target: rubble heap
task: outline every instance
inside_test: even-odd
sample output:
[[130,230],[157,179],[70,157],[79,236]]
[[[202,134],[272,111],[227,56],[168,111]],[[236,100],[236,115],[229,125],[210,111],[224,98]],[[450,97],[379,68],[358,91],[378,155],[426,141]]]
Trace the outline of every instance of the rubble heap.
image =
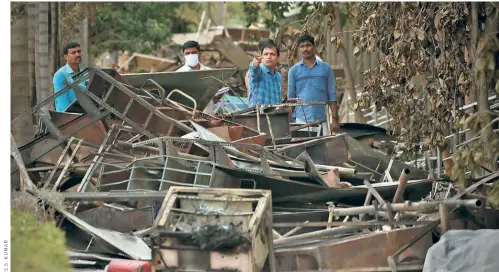
[[[470,195],[481,185],[498,179],[498,173],[488,175],[473,185],[453,196],[449,192],[443,197],[437,197],[435,182],[446,184],[441,178],[429,179],[434,174],[394,159],[393,139],[384,129],[364,124],[341,124],[341,134],[321,135],[320,125],[313,123],[305,125],[290,124],[289,104],[224,111],[212,115],[210,109],[223,96],[224,80],[233,74],[233,68],[181,73],[153,73],[120,75],[117,71],[88,68],[77,76],[74,83],[45,100],[19,118],[34,118],[38,120],[37,135],[31,142],[19,143],[12,137],[12,176],[21,178],[19,189],[28,192],[57,211],[58,226],[65,231],[70,258],[74,266],[108,267],[108,271],[125,271],[115,268],[126,264],[158,271],[218,271],[225,270],[252,271],[307,271],[333,269],[337,271],[422,271],[427,250],[433,245],[432,230],[443,234],[450,228],[465,228],[460,213],[474,214],[467,226],[495,227],[481,220],[486,200]],[[67,113],[47,111],[45,106],[72,87],[78,97]],[[79,89],[78,84],[88,80],[86,90]]]

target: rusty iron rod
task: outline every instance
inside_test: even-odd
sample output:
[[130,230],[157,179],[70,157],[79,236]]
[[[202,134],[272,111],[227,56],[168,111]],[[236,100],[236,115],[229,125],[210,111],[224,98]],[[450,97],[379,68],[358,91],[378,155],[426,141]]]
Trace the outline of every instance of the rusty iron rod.
[[384,205],[386,204],[384,200],[381,196],[372,185],[369,181],[365,180],[364,179],[364,183],[368,189],[372,194],[380,203],[380,204]]
[[[346,222],[335,221],[331,222],[313,222],[303,223],[297,222],[277,223],[272,226],[282,228],[298,226],[299,227],[332,227],[353,226],[361,226],[365,227],[378,226],[389,225],[394,224],[388,221],[373,221],[365,222],[361,221],[351,222]],[[435,221],[424,221],[402,221],[394,223],[397,225],[427,225],[432,223]],[[328,229],[334,229],[333,227]]]
[[[419,211],[431,211],[437,209],[440,202],[438,201],[428,202],[424,201],[418,202],[412,202],[408,201],[404,203],[383,204],[378,207],[381,209],[386,209],[386,205],[390,205],[393,211],[412,211],[416,212]],[[376,211],[373,205],[365,206],[346,208],[334,208],[334,216],[342,216],[364,214],[369,214],[374,215]],[[448,200],[442,201],[445,205],[450,206],[462,206],[468,208],[481,208],[483,205],[483,201],[476,199],[469,199],[467,200]]]
[[[370,190],[369,190],[366,196],[365,201],[363,206],[368,206],[372,199],[372,194]],[[367,214],[361,213],[359,216],[360,221],[364,221],[364,219],[366,215]]]
[[[304,227],[298,226],[294,228],[288,232],[281,236],[282,237],[288,237],[292,235],[303,228]],[[308,219],[306,222],[305,220],[305,223],[309,223]]]
[[272,229],[273,237],[274,240],[277,240],[281,238],[282,236],[282,235],[278,233],[275,229]]
[[399,178],[399,183],[394,197],[392,202],[395,203],[399,203],[403,201],[403,196],[408,180],[408,174],[410,174],[410,171],[407,167],[405,170],[404,168]]
[[309,123],[297,126],[290,129],[290,132],[298,131],[299,130],[312,126],[324,123],[326,121],[324,120],[319,120],[321,121],[316,121]]
[[274,241],[275,246],[283,245],[310,239],[321,239],[325,237],[330,237],[335,235],[348,234],[356,232],[362,230],[366,226],[341,226],[339,227],[316,231],[284,238]]

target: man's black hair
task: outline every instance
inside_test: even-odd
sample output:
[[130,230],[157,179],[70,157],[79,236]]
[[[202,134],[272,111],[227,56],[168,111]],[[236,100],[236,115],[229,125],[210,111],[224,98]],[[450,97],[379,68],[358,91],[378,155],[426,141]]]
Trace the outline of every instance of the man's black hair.
[[80,47],[80,44],[76,42],[70,42],[68,43],[64,46],[63,51],[64,55],[67,55],[69,51],[69,49],[76,48],[76,47]]
[[263,50],[266,48],[276,48],[277,56],[280,56],[280,51],[278,47],[275,42],[271,39],[264,39],[259,42],[258,47],[261,54],[263,54]]
[[184,43],[182,49],[182,54],[185,50],[185,49],[189,48],[196,47],[198,51],[202,51],[200,50],[200,46],[198,42],[194,41],[190,40],[192,41],[188,41]]
[[315,45],[314,37],[307,33],[303,33],[302,36],[301,34],[297,40],[297,44],[298,46],[302,43],[306,41],[309,41],[312,45],[316,46]]

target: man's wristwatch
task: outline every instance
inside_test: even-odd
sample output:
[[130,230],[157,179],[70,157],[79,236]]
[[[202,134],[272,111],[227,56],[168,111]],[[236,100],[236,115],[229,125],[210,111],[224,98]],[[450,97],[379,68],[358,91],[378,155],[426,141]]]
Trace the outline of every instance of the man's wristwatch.
[[332,118],[336,120],[338,120],[339,119],[339,115],[337,114],[332,114]]

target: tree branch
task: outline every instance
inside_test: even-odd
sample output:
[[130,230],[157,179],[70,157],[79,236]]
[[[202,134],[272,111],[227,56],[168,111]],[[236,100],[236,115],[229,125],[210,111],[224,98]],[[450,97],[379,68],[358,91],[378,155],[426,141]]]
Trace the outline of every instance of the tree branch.
[[[353,103],[357,103],[357,94],[355,90],[354,80],[352,71],[350,65],[349,61],[349,57],[345,49],[339,50],[341,51],[345,61],[343,65],[348,86],[348,91],[350,98]],[[340,13],[338,8],[335,8],[335,23],[336,31],[343,36],[343,26],[342,28]],[[355,119],[357,123],[366,123],[365,118],[363,114],[359,109],[354,112]],[[346,106],[349,107],[349,103],[346,103]],[[344,96],[343,99],[349,99]]]
[[473,65],[474,64],[476,59],[476,50],[478,34],[478,13],[477,2],[472,2],[471,5],[472,9],[471,10],[472,25],[471,26],[471,43],[470,48],[471,52],[469,52],[469,54],[472,60]]

